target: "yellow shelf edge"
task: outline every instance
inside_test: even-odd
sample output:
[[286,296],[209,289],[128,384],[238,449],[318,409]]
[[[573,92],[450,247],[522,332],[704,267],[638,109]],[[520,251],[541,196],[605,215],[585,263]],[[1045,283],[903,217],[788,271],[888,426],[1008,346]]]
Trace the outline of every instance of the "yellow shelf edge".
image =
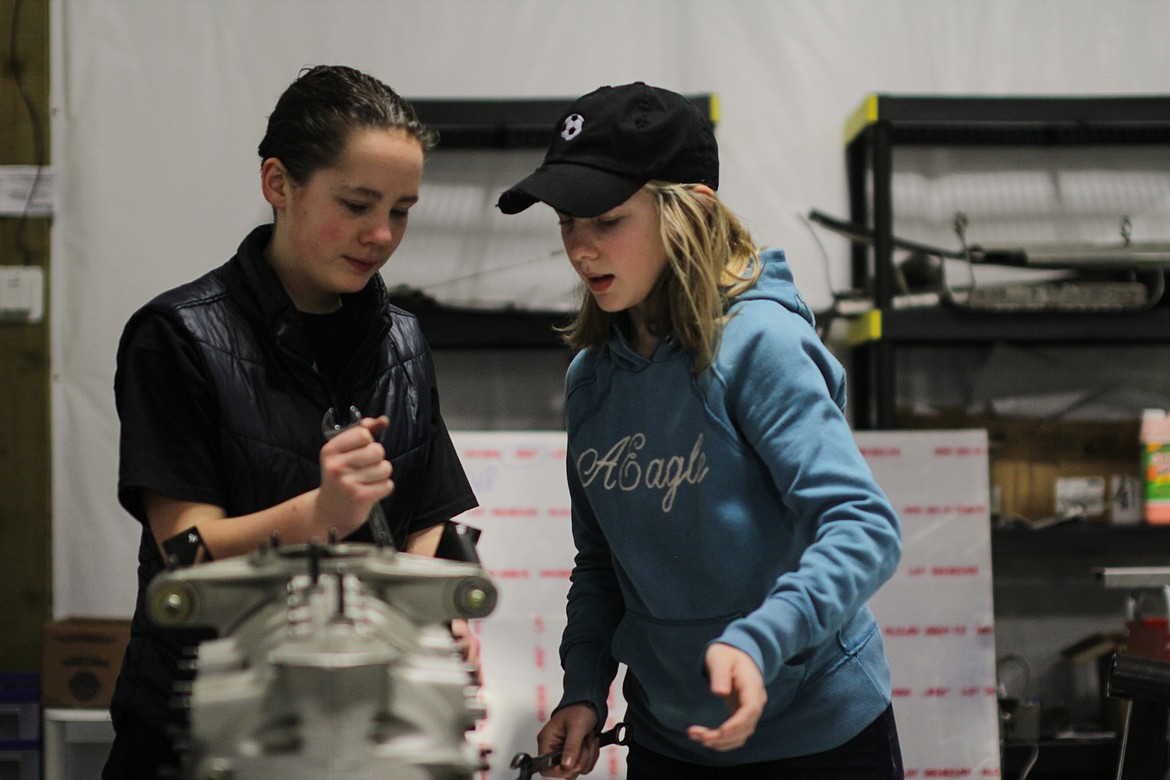
[[846,121],[845,132],[845,142],[848,143],[866,127],[877,122],[879,114],[879,102],[877,94],[869,94],[862,103]]
[[848,323],[846,338],[847,344],[855,346],[869,342],[880,341],[882,332],[881,323],[881,311],[876,308],[859,315]]

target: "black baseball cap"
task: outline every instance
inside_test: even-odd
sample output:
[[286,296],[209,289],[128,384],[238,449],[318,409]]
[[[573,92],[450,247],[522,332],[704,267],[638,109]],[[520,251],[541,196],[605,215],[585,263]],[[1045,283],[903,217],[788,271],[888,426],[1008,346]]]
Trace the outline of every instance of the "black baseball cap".
[[717,190],[719,171],[718,150],[712,123],[690,100],[674,92],[639,82],[618,86],[604,86],[577,99],[559,119],[542,165],[527,177],[501,195],[496,206],[505,214],[516,214],[540,200],[566,214],[579,217],[597,216],[623,203],[650,180],[678,183],[703,183]]

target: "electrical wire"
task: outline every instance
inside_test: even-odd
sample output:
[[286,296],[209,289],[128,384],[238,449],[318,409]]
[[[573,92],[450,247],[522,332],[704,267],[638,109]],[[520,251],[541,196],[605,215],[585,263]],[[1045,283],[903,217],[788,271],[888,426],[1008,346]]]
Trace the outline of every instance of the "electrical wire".
[[25,265],[34,265],[34,251],[28,244],[26,232],[33,198],[42,180],[47,158],[42,121],[24,78],[24,67],[17,54],[18,29],[23,0],[14,0],[10,30],[9,49],[6,65],[12,76],[26,110],[33,132],[35,175],[18,222],[15,237],[18,250],[23,258]]
[[477,271],[472,273],[449,277],[421,286],[421,290],[428,293],[435,288],[453,284],[458,282],[478,279],[501,272],[539,263],[545,263],[550,258],[560,256],[564,251],[560,249],[554,249],[544,253],[522,260]]
[[1033,743],[1030,755],[1028,760],[1022,769],[1020,774],[1018,780],[1027,780],[1027,779],[1038,760],[1039,750],[1039,743]]
[[829,292],[832,302],[827,309],[815,312],[816,330],[822,340],[826,339],[834,322],[840,315],[840,301],[856,296],[854,291],[842,292],[835,290],[830,271],[830,260],[829,255],[812,222],[805,214],[797,212],[797,216],[813,238],[821,257],[826,286]]
[[805,214],[798,212],[797,216],[806,228],[816,244],[820,253],[822,260],[822,269],[824,273],[826,286],[835,303],[840,295],[835,291],[829,267],[830,261],[828,253],[816,230],[814,229],[811,221]]

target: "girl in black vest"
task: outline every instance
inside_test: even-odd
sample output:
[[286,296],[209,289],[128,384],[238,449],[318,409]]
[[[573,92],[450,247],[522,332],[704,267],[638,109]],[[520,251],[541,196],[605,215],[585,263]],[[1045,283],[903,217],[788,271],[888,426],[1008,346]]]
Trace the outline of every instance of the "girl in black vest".
[[[375,539],[367,519],[379,503],[397,549],[433,556],[446,521],[477,505],[441,417],[431,357],[414,318],[389,304],[379,271],[398,247],[417,199],[425,154],[436,140],[407,103],[382,81],[347,67],[321,66],[305,70],[278,100],[259,148],[261,193],[273,210],[273,223],[255,228],[228,262],[198,279],[157,296],[129,320],[119,346],[115,390],[121,428],[118,500],[142,525],[138,600],[131,637],[111,706],[116,736],[103,778],[147,778],[178,762],[168,733],[169,703],[183,652],[206,636],[157,629],[146,616],[143,602],[146,586],[164,567],[166,540],[197,537],[201,557],[225,558],[251,552],[275,535],[289,545],[336,536],[361,542]],[[331,409],[344,420],[350,406],[361,410],[361,423],[326,440],[321,423]],[[452,628],[469,662],[478,663],[478,645],[464,624]]]

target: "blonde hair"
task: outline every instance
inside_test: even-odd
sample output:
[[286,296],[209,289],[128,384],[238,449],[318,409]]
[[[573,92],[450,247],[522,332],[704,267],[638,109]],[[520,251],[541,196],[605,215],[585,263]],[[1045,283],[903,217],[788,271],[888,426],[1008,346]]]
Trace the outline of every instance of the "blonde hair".
[[[647,325],[653,335],[663,337],[672,331],[694,358],[694,374],[700,373],[714,361],[722,328],[727,319],[728,300],[754,285],[762,270],[757,258],[758,251],[748,231],[718,197],[696,189],[695,185],[651,182],[642,188],[653,196],[660,220],[660,233],[667,257],[667,267],[647,299]],[[575,349],[599,347],[611,337],[614,324],[624,327],[629,323],[626,313],[608,313],[601,309],[586,289],[583,293],[580,309],[572,322],[561,330],[564,343]]]

